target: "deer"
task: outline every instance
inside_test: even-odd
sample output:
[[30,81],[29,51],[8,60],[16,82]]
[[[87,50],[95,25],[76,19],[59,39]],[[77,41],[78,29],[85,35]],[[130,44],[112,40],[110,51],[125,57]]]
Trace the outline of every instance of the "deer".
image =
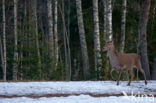
[[[131,79],[130,77],[128,84],[126,85],[130,86],[130,84],[133,78],[133,68],[135,68],[140,72],[141,72],[143,76],[145,81],[145,85],[147,85],[147,82],[144,70],[143,70],[141,65],[140,56],[136,53],[126,53],[116,52],[115,49],[113,42],[114,41],[109,41],[104,45],[103,50],[106,51],[107,51],[107,55],[109,58],[112,70],[111,69],[111,73],[114,69],[115,70],[119,71],[119,75],[117,79],[117,85],[119,85],[119,81],[123,70],[124,72],[124,70],[128,71],[128,74],[130,71]],[[111,75],[112,77],[112,74]]]

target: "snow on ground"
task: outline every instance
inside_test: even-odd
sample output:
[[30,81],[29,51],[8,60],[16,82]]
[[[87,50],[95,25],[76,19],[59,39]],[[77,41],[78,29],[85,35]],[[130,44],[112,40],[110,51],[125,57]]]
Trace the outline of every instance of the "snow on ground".
[[0,103],[14,103],[12,102],[17,103],[156,103],[156,98],[148,97],[149,98],[133,97],[134,96],[124,97],[123,96],[121,97],[112,96],[108,97],[98,97],[100,98],[91,97],[87,95],[81,95],[79,96],[60,97],[46,98],[45,97],[43,98],[39,98],[35,99],[36,98],[30,98],[22,97],[18,98],[6,99],[7,98],[0,99]]
[[[156,97],[152,97],[152,96],[156,95],[156,81],[148,81],[148,85],[144,85],[144,81],[132,81],[131,86],[127,86],[127,81],[122,81],[118,87],[116,84],[116,82],[112,81],[80,81],[78,82],[0,82],[0,103],[13,103],[11,102],[18,103],[156,103]],[[54,97],[50,96],[50,97],[43,96],[47,94],[53,95],[57,94],[72,94],[66,97]],[[105,96],[92,97],[90,94],[104,94]],[[9,97],[4,98],[4,96],[12,96],[12,98],[7,98]],[[34,98],[32,97],[35,96],[39,96],[41,97]],[[121,96],[115,95],[117,94],[122,94],[123,96],[119,95]],[[72,95],[73,94],[80,94],[76,96]],[[138,94],[138,97],[134,96]],[[107,96],[107,95],[111,95],[112,96]],[[129,96],[125,95],[129,94]],[[22,97],[17,97],[20,96]]]
[[156,94],[156,81],[150,81],[149,80],[148,85],[145,85],[143,81],[137,81],[131,83],[131,86],[127,86],[127,82],[120,82],[120,85],[118,86],[117,87],[116,82],[110,81],[83,81],[81,82],[8,82],[10,83],[2,82],[0,84],[0,95],[5,95],[9,96],[14,95],[35,95],[54,94],[119,94],[123,93],[123,91],[127,93],[127,94],[131,94],[133,91],[133,93]]

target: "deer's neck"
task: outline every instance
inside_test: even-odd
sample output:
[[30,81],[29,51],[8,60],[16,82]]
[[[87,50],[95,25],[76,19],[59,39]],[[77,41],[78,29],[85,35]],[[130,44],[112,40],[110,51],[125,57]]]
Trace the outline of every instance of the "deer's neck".
[[119,61],[117,56],[117,52],[116,54],[115,50],[111,49],[112,50],[108,50],[107,54],[110,60],[110,63],[112,67],[112,69],[116,69],[119,68],[120,64],[119,66]]

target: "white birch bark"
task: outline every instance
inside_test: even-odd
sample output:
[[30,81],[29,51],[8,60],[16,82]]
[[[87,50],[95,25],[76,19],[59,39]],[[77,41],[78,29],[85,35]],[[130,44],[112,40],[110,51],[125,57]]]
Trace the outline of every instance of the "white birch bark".
[[104,38],[106,42],[114,40],[111,38],[113,37],[112,28],[112,0],[103,0],[104,12]]
[[52,5],[52,0],[47,0],[47,4],[48,14],[48,25],[49,39],[49,49],[50,59],[53,60],[54,54],[54,39],[53,26],[53,18]]
[[[103,0],[104,10],[104,38],[105,42],[112,41],[113,39],[112,40],[113,35],[112,30],[112,2],[111,4],[112,0]],[[105,70],[104,70],[106,73],[105,77],[108,77],[109,67],[110,69],[109,62],[109,61],[105,55],[105,67],[104,65],[105,69],[104,67]]]
[[107,31],[106,32],[107,28],[107,2],[106,1],[108,0],[103,0],[104,14],[103,12],[104,16],[104,39],[106,39],[106,35]]
[[2,62],[3,65],[2,68],[3,66],[3,80],[6,81],[6,70],[7,66],[6,53],[6,18],[5,14],[6,16],[5,11],[5,0],[2,1],[2,6],[3,20],[3,44],[2,48],[3,54],[2,52],[3,56],[2,54],[3,62],[2,60],[3,64]]
[[94,48],[95,62],[95,69],[98,73],[97,72],[97,76],[99,79],[102,64],[101,55],[100,50],[101,52],[100,40],[99,25],[99,15],[98,11],[99,13],[98,8],[98,0],[93,0],[93,14],[94,28]]
[[106,37],[106,41],[112,41],[113,40],[112,37],[113,37],[112,30],[112,0],[106,0],[107,6],[107,13],[106,11],[107,15],[106,13],[107,23],[107,29],[106,32],[107,30]]
[[58,0],[54,0],[54,40],[55,50],[54,48],[55,52],[55,68],[57,68],[59,56],[59,52],[58,39],[58,26],[57,28],[58,24]]
[[127,4],[127,0],[123,0],[122,8],[122,12],[121,25],[121,36],[119,48],[120,52],[124,52],[125,42],[125,37],[126,23],[126,10]]

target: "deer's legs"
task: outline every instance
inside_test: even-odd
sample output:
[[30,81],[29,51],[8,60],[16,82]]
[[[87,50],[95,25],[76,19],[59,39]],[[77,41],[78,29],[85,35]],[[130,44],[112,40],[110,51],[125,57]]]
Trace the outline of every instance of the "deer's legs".
[[128,84],[129,87],[130,85],[130,84],[134,76],[133,74],[133,70],[132,69],[127,72],[131,72],[128,74],[130,74],[130,78]]
[[145,81],[146,86],[147,85],[147,81],[146,78],[145,73],[141,66],[141,65],[140,61],[137,66],[137,69],[143,74]]
[[119,85],[119,81],[121,77],[122,71],[121,69],[119,72],[119,76],[117,81],[117,85]]
[[115,81],[117,80],[115,79],[114,78],[112,74],[114,70],[115,72],[115,69],[111,69],[110,75],[112,80]]
[[147,84],[147,82],[144,70],[141,68],[138,70],[143,74],[145,81],[146,86]]

